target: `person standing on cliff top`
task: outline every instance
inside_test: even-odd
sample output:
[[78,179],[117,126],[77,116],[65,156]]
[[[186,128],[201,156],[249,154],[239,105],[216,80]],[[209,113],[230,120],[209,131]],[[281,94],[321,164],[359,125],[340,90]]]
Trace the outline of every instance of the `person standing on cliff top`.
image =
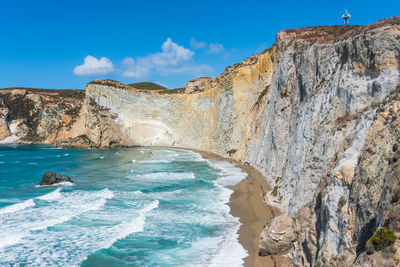
[[351,16],[348,12],[346,8],[345,10],[345,14],[342,15],[342,17],[344,20],[344,24],[347,25],[348,25],[348,19],[352,17]]

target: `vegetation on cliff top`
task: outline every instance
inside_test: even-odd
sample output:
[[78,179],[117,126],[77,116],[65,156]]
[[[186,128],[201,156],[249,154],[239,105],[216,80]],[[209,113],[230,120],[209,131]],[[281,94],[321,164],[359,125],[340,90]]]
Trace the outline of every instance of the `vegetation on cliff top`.
[[155,83],[149,82],[142,82],[138,83],[135,83],[127,85],[141,90],[159,90],[159,93],[165,94],[184,93],[185,91],[185,87],[173,89],[169,89],[165,87]]
[[26,90],[26,91],[38,94],[51,96],[54,97],[70,98],[83,99],[85,96],[85,90],[79,89],[46,89],[32,88],[18,87],[15,87],[11,88],[4,88],[0,89],[1,90],[0,93],[8,92],[10,90]]
[[167,88],[158,84],[151,82],[142,82],[138,83],[128,84],[130,86],[138,89],[155,90],[163,90],[167,89]]

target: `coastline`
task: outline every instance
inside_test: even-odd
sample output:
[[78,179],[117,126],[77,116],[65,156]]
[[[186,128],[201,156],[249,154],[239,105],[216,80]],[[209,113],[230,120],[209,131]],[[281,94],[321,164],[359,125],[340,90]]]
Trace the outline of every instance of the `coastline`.
[[235,217],[239,218],[241,225],[238,231],[239,237],[239,241],[249,254],[244,260],[244,266],[247,267],[255,266],[260,267],[281,267],[290,265],[290,261],[285,257],[280,255],[262,256],[258,256],[258,244],[260,234],[265,224],[280,213],[279,209],[275,207],[266,204],[264,200],[265,193],[269,191],[270,187],[265,180],[262,174],[253,167],[241,164],[231,159],[223,157],[219,155],[208,152],[197,150],[191,150],[200,154],[203,158],[218,159],[228,161],[234,164],[244,172],[248,174],[241,182],[234,186],[230,187],[233,191],[228,204],[231,210],[230,213]]
[[236,185],[227,187],[233,191],[227,204],[230,208],[231,215],[238,218],[241,224],[238,232],[239,238],[239,242],[247,252],[248,256],[243,258],[244,266],[277,267],[290,266],[290,261],[285,257],[280,255],[262,256],[258,256],[258,247],[259,237],[264,225],[272,219],[280,214],[280,210],[265,203],[264,199],[265,193],[271,190],[263,175],[253,167],[241,164],[234,160],[214,153],[195,149],[190,149],[178,147],[174,147],[154,146],[155,148],[181,149],[195,152],[207,159],[214,159],[226,161],[234,164],[248,175]]

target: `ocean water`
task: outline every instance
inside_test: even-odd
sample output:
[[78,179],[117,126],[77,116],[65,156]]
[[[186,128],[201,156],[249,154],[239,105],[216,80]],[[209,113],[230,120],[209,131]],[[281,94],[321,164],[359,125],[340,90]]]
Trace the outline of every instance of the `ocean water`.
[[[190,151],[156,148],[81,149],[56,149],[41,145],[9,145],[0,147],[0,266],[231,266],[241,266],[247,253],[238,241],[239,220],[231,215],[227,203],[232,192],[227,186],[235,184],[247,176],[232,164],[224,161],[203,159],[199,154]],[[55,171],[64,176],[70,176],[75,183],[49,187],[37,187],[45,171]]]

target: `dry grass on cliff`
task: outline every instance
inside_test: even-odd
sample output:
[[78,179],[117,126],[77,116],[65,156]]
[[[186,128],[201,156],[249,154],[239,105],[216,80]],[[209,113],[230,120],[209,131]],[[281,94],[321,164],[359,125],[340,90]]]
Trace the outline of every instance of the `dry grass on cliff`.
[[83,99],[85,96],[85,90],[77,89],[46,89],[32,88],[18,87],[14,87],[12,88],[6,88],[0,89],[0,93],[5,92],[7,92],[15,90],[25,90],[29,92],[41,95],[45,95],[53,97],[70,98],[79,99]]
[[323,26],[307,27],[295,29],[290,29],[281,31],[281,33],[294,34],[300,39],[305,40],[312,43],[316,42],[321,43],[333,43],[371,30],[385,26],[389,26],[400,25],[400,17],[392,17],[394,18],[384,19],[379,21],[365,26],[361,25],[345,25],[341,26],[337,25],[331,26]]

